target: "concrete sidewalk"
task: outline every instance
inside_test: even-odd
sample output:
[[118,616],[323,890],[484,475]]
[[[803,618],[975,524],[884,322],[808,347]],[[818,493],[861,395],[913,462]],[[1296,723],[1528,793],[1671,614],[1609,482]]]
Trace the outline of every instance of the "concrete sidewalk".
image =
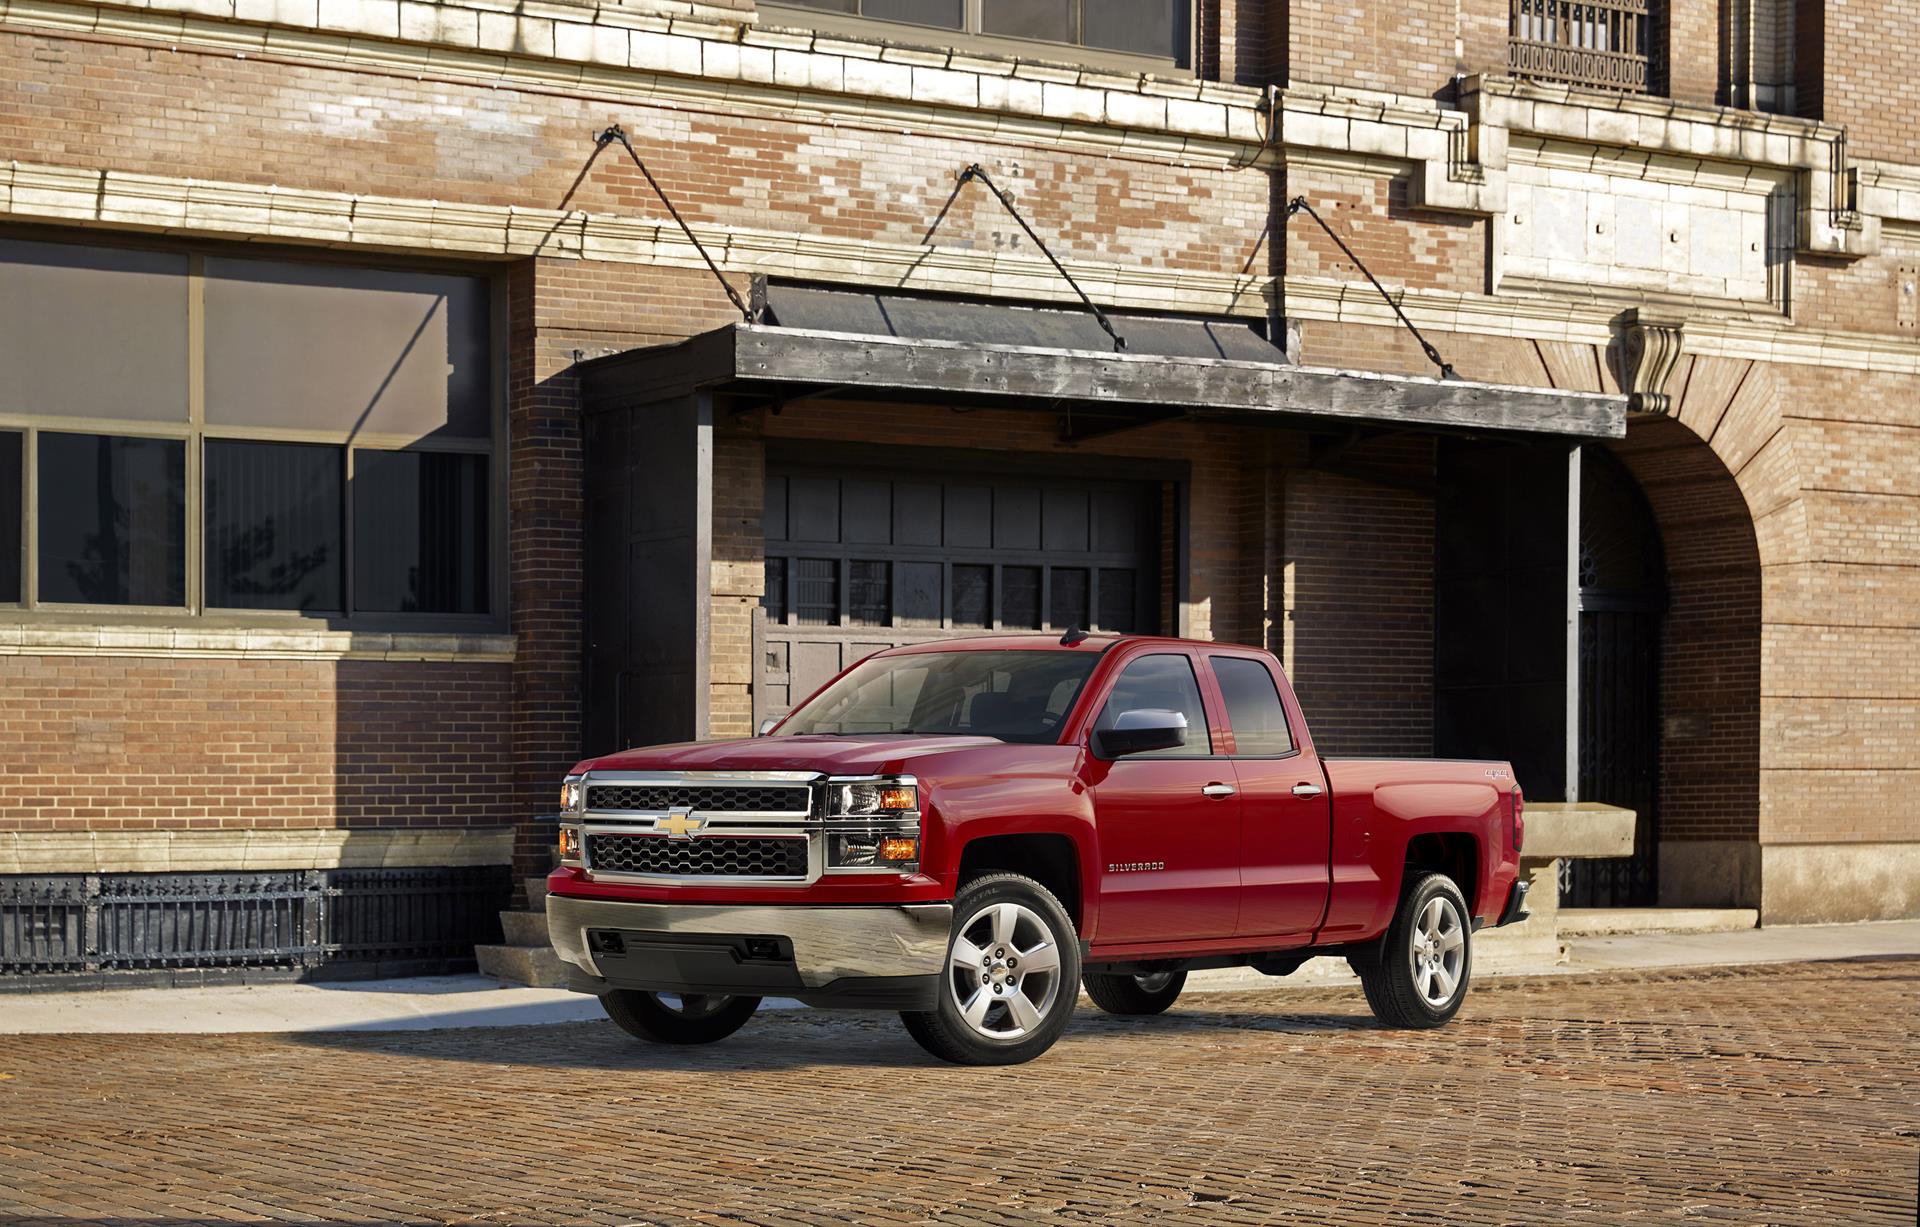
[[[562,1023],[603,1018],[597,1000],[559,990],[506,986],[481,976],[452,976],[383,981],[189,988],[0,994],[0,1034],[317,1032],[404,1031]],[[1920,920],[1855,925],[1787,927],[1726,932],[1639,935],[1574,939],[1567,962],[1491,964],[1475,969],[1479,978],[1566,975],[1586,972],[1920,955]],[[1246,969],[1195,973],[1190,991],[1300,988],[1354,982],[1343,960],[1317,958],[1287,978],[1266,977]],[[768,1006],[796,1006],[790,1001],[769,1000]]]

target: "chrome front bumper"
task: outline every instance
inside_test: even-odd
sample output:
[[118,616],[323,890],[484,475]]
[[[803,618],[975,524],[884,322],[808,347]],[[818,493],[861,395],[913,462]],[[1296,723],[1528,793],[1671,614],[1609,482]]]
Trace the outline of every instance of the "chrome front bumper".
[[550,940],[560,957],[594,977],[605,979],[588,936],[594,930],[649,934],[773,937],[789,939],[799,980],[805,988],[825,988],[838,980],[931,976],[941,970],[950,934],[952,906],[944,903],[887,906],[697,905],[595,900],[549,895],[546,902]]

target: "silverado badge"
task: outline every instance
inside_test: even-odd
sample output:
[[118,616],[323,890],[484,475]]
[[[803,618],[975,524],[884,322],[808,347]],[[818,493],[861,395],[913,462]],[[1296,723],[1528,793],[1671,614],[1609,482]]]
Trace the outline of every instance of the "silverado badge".
[[653,830],[666,833],[672,839],[689,839],[693,833],[702,829],[707,824],[705,819],[692,817],[687,809],[675,808],[668,817],[655,819]]

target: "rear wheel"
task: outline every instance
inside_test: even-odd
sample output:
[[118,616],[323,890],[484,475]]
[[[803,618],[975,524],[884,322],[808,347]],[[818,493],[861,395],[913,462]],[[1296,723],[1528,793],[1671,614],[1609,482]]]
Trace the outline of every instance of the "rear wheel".
[[929,1053],[956,1064],[1003,1065],[1028,1061],[1049,1049],[1066,1027],[1076,1005],[1080,965],[1078,938],[1064,906],[1038,882],[1015,873],[979,877],[962,889],[955,903],[955,919],[935,1010],[901,1014],[909,1032]]
[[1182,991],[1187,977],[1185,970],[1138,975],[1111,973],[1086,973],[1081,977],[1088,996],[1102,1011],[1110,1014],[1139,1016],[1159,1014],[1170,1008]]
[[711,994],[677,994],[635,990],[612,990],[601,996],[601,1004],[611,1020],[631,1035],[653,1042],[686,1045],[712,1043],[732,1035],[754,1015],[762,1000],[758,997]]
[[1375,1017],[1389,1027],[1421,1029],[1441,1026],[1457,1013],[1466,995],[1471,967],[1471,929],[1467,904],[1457,885],[1445,873],[1416,873],[1407,885],[1394,919],[1384,937],[1377,959],[1351,961]]

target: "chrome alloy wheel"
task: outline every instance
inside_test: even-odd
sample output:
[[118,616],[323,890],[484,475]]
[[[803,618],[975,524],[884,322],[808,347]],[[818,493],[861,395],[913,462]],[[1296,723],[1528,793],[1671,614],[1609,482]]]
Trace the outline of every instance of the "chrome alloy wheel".
[[1444,1008],[1451,1000],[1459,984],[1465,960],[1467,934],[1460,914],[1450,898],[1436,897],[1429,900],[1412,930],[1409,953],[1415,989],[1428,1006]]
[[1017,902],[997,902],[981,908],[957,928],[950,952],[948,987],[964,1021],[976,1033],[991,1040],[1009,1041],[1021,1038],[1040,1025],[1054,1007],[1061,990],[1060,952],[1051,931],[1036,912]]
[[654,1000],[664,1009],[688,1019],[700,1019],[714,1014],[725,1008],[735,999],[732,995],[656,992],[651,994]]
[[1148,974],[1136,975],[1133,978],[1142,991],[1149,994],[1157,994],[1165,991],[1171,983],[1175,973],[1171,972],[1160,972]]

